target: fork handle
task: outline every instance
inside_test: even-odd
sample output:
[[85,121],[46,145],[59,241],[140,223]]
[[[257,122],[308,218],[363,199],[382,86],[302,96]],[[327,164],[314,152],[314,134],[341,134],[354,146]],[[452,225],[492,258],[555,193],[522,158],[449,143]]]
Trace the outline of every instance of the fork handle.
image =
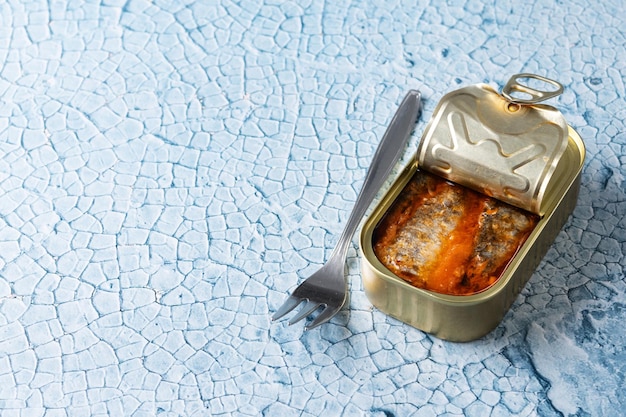
[[377,148],[354,206],[336,246],[332,253],[331,257],[340,256],[345,259],[352,238],[364,214],[382,186],[404,150],[422,108],[421,103],[421,93],[416,90],[409,90],[401,103]]

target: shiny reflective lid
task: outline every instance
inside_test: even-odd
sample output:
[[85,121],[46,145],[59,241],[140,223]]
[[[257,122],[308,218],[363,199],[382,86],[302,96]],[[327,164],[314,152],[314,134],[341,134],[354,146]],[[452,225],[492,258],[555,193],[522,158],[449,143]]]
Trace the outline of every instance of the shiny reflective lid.
[[[464,185],[508,203],[541,215],[546,211],[543,202],[559,161],[568,144],[568,126],[563,116],[556,108],[538,103],[561,93],[563,89],[558,82],[532,74],[516,74],[508,81],[501,94],[486,84],[471,85],[449,93],[442,98],[426,128],[417,152],[418,164],[425,169],[456,183]],[[539,82],[552,87],[545,91],[534,86]]]

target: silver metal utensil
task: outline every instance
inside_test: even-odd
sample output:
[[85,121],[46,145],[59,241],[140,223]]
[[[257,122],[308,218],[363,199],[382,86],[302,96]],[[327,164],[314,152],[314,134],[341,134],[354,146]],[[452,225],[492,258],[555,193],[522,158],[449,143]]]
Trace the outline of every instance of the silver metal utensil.
[[404,98],[385,133],[375,153],[358,197],[346,225],[330,258],[322,267],[298,286],[279,309],[272,315],[272,321],[281,318],[303,302],[305,303],[298,313],[290,319],[289,324],[293,324],[315,312],[318,308],[324,307],[311,324],[305,326],[305,330],[311,329],[329,320],[341,309],[347,298],[347,283],[344,277],[344,266],[349,246],[353,235],[366,211],[387,178],[403,151],[421,111],[421,93],[416,90],[410,90]]

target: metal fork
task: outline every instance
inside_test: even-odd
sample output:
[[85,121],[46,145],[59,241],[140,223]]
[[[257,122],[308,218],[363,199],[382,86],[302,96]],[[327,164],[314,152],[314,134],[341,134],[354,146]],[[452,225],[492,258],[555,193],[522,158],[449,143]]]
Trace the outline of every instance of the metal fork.
[[375,153],[358,197],[344,229],[328,261],[317,271],[298,286],[279,309],[272,315],[272,321],[281,318],[303,302],[305,303],[298,313],[288,321],[290,325],[295,323],[315,312],[319,308],[323,305],[323,309],[311,324],[305,326],[305,330],[311,329],[331,319],[343,306],[347,298],[347,283],[344,277],[344,266],[347,254],[352,237],[367,209],[393,168],[403,151],[421,111],[421,95],[419,91],[410,90],[404,98],[385,133]]

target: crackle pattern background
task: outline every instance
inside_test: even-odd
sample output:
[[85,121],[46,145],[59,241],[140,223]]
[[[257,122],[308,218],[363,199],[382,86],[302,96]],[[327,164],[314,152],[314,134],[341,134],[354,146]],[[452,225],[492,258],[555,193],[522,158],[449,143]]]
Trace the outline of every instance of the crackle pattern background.
[[[626,72],[626,6],[619,0],[588,0],[503,2],[487,1],[276,1],[9,0],[0,3],[0,415],[5,416],[147,416],[298,415],[395,416],[443,414],[477,416],[615,416],[626,407],[626,280],[625,80]],[[301,324],[271,323],[269,317],[296,285],[325,261],[353,204],[374,151],[399,102],[410,87],[422,90],[425,109],[397,172],[412,155],[425,124],[443,93],[481,81],[498,88],[517,72],[535,72],[561,81],[566,92],[553,102],[582,136],[588,149],[578,207],[500,326],[481,340],[462,345],[441,341],[374,310],[363,293],[355,238],[348,262],[351,304],[326,325],[304,334]]]

